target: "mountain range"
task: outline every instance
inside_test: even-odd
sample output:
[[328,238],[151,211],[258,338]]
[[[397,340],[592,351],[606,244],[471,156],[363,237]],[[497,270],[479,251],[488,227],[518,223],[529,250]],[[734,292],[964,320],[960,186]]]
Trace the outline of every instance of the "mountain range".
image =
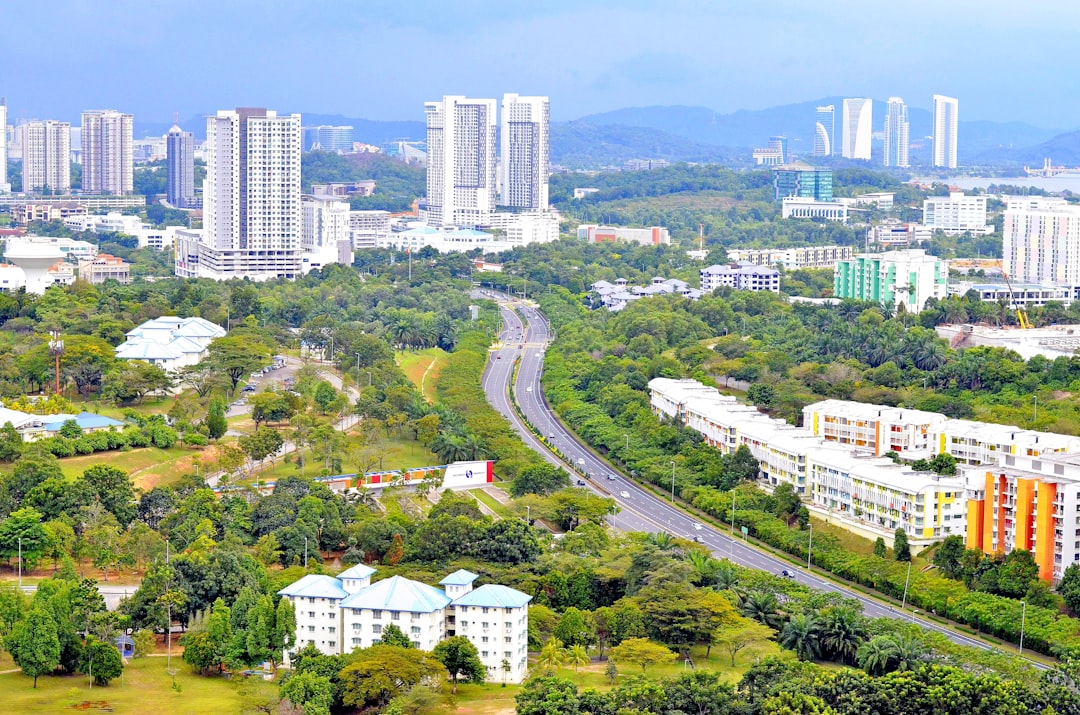
[[[834,105],[837,143],[841,133],[843,97],[828,97],[821,100],[722,114],[705,107],[681,106],[656,106],[627,108],[585,116],[570,122],[553,122],[551,129],[551,162],[574,168],[617,165],[635,157],[684,161],[747,163],[751,147],[766,145],[770,135],[787,135],[790,153],[804,157],[811,155],[817,106]],[[999,122],[975,120],[959,122],[959,157],[961,165],[988,164],[1010,166],[1041,164],[1044,157],[1051,157],[1055,164],[1080,165],[1080,130],[1038,127],[1022,122]],[[325,114],[304,114],[304,125],[353,125],[355,139],[380,146],[403,140],[424,141],[427,132],[423,120],[382,121]],[[928,163],[933,114],[926,109],[908,106],[912,163]],[[162,135],[172,124],[136,123],[136,136]],[[179,123],[201,139],[205,134],[205,115],[198,115]],[[884,123],[886,102],[873,100],[873,128],[880,136]],[[882,150],[880,137],[874,143],[875,163]]]

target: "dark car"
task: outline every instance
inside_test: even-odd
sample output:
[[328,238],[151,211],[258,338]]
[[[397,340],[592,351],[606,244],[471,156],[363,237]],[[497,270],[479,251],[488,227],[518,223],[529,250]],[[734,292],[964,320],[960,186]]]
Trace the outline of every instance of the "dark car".
[[575,482],[579,486],[585,486],[585,481],[581,479],[579,479]]
[[254,385],[248,384],[243,387],[241,391],[244,392],[253,392],[257,389]]

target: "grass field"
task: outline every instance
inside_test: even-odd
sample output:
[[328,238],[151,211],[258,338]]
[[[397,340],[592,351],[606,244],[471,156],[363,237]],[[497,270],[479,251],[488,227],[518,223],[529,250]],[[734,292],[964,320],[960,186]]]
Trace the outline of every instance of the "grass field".
[[436,398],[435,387],[435,382],[447,360],[448,354],[440,348],[430,348],[418,351],[397,351],[395,360],[404,373],[422,393],[429,402],[434,402]]
[[[166,449],[151,447],[134,449],[130,451],[110,451],[70,457],[59,460],[60,467],[65,477],[72,480],[78,477],[89,467],[98,464],[106,464],[120,468],[131,475],[133,484],[136,488],[148,490],[156,486],[169,484],[176,480],[183,474],[194,469],[194,460],[197,458],[204,462],[212,459],[213,448],[193,449],[176,446]],[[0,471],[10,471],[11,465],[5,465]]]
[[[179,685],[179,692],[172,689],[172,680],[166,671],[166,659],[161,657],[145,657],[130,661],[124,671],[123,684],[118,678],[107,687],[90,687],[87,676],[41,676],[37,688],[33,688],[33,681],[19,672],[0,674],[0,690],[4,695],[3,711],[22,713],[52,713],[76,710],[154,715],[217,713],[236,713],[243,709],[242,700],[233,684],[223,679],[202,677],[192,673],[190,667],[174,657],[173,665],[177,672],[176,681]],[[4,670],[15,667],[6,653],[0,663]]]

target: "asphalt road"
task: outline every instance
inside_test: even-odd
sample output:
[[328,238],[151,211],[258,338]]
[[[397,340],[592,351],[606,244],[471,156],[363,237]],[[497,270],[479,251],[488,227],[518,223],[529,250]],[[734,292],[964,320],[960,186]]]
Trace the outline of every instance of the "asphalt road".
[[[787,570],[799,582],[820,591],[838,593],[860,602],[867,616],[910,620],[925,629],[939,632],[957,644],[987,650],[995,649],[981,640],[966,636],[919,617],[916,612],[900,610],[821,578],[804,567],[799,568],[760,549],[699,522],[637,484],[598,458],[563,427],[544,400],[540,383],[544,352],[551,338],[546,319],[536,308],[526,303],[511,301],[500,295],[499,299],[504,326],[499,345],[492,351],[482,381],[489,402],[510,421],[526,443],[550,462],[565,467],[570,466],[551,453],[523,423],[511,405],[508,394],[514,362],[520,358],[520,366],[512,388],[516,400],[528,422],[557,446],[570,464],[589,475],[586,486],[594,492],[614,499],[621,510],[613,518],[613,526],[625,531],[665,532],[688,540],[697,537],[718,557],[726,558],[742,566],[763,570],[778,575]],[[474,295],[491,298],[494,294],[485,291]],[[1029,660],[1036,667],[1045,668],[1040,664]]]

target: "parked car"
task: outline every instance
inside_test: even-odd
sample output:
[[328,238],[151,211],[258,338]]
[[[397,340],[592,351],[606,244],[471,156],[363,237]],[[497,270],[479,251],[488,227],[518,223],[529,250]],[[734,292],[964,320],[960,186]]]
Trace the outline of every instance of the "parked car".
[[247,393],[256,391],[256,387],[254,385],[248,384],[243,387],[241,391]]

